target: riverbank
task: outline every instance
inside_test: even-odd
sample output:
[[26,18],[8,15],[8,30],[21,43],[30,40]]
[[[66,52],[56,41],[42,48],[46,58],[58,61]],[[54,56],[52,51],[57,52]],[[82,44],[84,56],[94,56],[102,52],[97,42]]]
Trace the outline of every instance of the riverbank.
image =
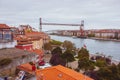
[[[81,39],[93,39],[93,40],[102,40],[102,41],[115,41],[115,42],[120,42],[120,39],[107,39],[107,38],[97,38],[97,37],[77,37],[78,36],[56,35],[56,36],[71,37],[71,38],[81,38]],[[51,33],[50,35],[52,35]],[[55,35],[55,34],[54,35]]]
[[111,41],[120,42],[120,40],[115,39],[111,39],[101,38],[89,37],[88,39],[100,40],[105,41]]
[[99,56],[97,55],[102,56],[111,60],[111,64],[113,63],[117,65],[120,63],[120,60],[116,60],[111,58],[111,59],[108,57],[107,57],[103,54],[90,54],[90,59],[92,57]]

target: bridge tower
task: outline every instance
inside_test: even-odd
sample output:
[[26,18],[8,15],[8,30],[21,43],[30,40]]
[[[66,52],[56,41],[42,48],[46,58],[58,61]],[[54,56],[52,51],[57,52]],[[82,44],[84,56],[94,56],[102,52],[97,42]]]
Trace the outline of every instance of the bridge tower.
[[40,23],[39,26],[40,24],[39,30],[40,28],[40,32],[42,32],[42,18],[40,18]]
[[82,37],[86,36],[84,34],[84,20],[81,21],[80,30],[80,36]]

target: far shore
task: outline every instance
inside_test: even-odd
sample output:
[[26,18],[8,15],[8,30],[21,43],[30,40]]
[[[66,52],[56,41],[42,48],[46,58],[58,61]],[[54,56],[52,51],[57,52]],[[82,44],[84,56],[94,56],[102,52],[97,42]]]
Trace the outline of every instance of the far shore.
[[[103,38],[91,37],[87,37],[83,39],[91,39],[104,41],[111,41],[120,42],[120,39],[113,39]],[[79,38],[76,36],[72,37],[74,36],[61,35],[54,34],[55,35],[58,36],[63,36],[68,37]],[[50,34],[48,35],[54,35],[52,34]]]
[[100,40],[107,41],[111,41],[120,42],[120,40],[114,39],[110,39],[104,38],[100,38],[90,37],[92,38],[87,38],[89,39]]

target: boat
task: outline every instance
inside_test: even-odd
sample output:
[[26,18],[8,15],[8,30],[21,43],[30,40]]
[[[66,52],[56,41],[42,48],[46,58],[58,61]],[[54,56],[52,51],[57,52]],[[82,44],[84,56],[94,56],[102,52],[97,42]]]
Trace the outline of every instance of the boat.
[[76,37],[86,39],[88,37],[84,36],[78,36]]
[[72,36],[72,38],[78,38],[76,36]]

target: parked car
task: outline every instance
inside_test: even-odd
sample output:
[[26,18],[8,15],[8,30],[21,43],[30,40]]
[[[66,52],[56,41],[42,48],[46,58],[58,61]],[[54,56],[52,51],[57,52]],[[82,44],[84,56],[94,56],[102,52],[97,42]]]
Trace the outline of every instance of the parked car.
[[42,69],[46,68],[51,67],[51,64],[47,63],[46,63],[42,66],[40,66],[38,67]]

